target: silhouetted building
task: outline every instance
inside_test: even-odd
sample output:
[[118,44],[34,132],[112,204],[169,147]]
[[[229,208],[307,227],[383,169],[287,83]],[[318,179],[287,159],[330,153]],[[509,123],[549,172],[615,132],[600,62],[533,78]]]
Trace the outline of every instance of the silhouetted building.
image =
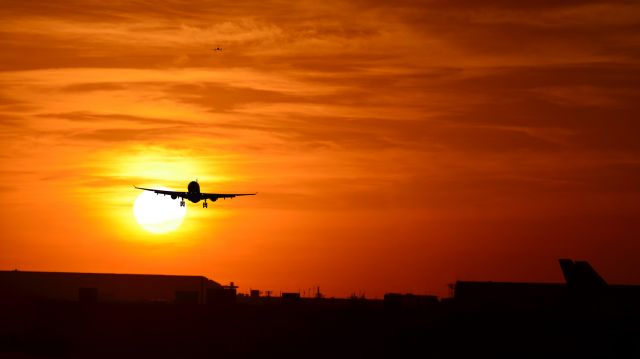
[[93,303],[97,302],[98,298],[98,293],[97,288],[79,288],[78,295],[78,300],[83,303]]
[[468,306],[491,306],[509,309],[541,309],[560,308],[568,306],[585,305],[592,307],[603,305],[632,305],[640,301],[640,286],[624,285],[610,285],[585,261],[575,261],[568,259],[560,259],[559,261],[566,283],[543,283],[475,281],[456,281],[454,288],[454,299],[457,304]]
[[175,301],[173,302],[180,304],[198,304],[199,302],[200,293],[196,291],[190,291],[180,290],[175,292]]
[[202,276],[153,275],[137,274],[79,273],[53,272],[7,271],[0,271],[0,297],[5,299],[16,298],[38,300],[54,300],[90,302],[164,302],[203,303],[205,299],[205,294],[208,289],[223,288],[219,284]]
[[468,305],[495,305],[504,308],[516,307],[519,308],[525,307],[530,308],[543,308],[564,303],[568,297],[568,290],[565,284],[530,283],[516,282],[497,282],[457,281],[455,285],[455,299],[457,303]]
[[230,285],[207,289],[207,298],[206,303],[212,305],[216,305],[221,304],[225,305],[232,304],[236,302],[237,292],[237,285],[236,287],[232,281]]
[[284,292],[281,294],[281,298],[283,302],[288,303],[298,302],[301,300],[301,296],[299,292]]
[[[222,286],[203,277],[74,273],[0,272],[0,357],[41,358],[87,357],[196,358],[212,357],[233,358],[343,358],[383,357],[490,358],[604,357],[640,358],[637,324],[640,320],[640,302],[633,299],[640,287],[608,285],[586,262],[562,260],[561,264],[567,283],[457,282],[451,297],[439,300],[434,296],[397,293],[386,293],[383,300],[365,298],[354,294],[351,298],[309,298],[298,292],[288,292],[274,298],[258,297],[237,293],[235,284]],[[176,303],[172,305],[156,305],[157,300]],[[204,298],[205,302],[219,305],[198,305]],[[99,304],[106,301],[120,301],[116,304]]]
[[399,293],[386,293],[384,296],[384,305],[385,309],[421,309],[425,308],[429,306],[437,305],[439,302],[437,296],[429,295],[401,294]]

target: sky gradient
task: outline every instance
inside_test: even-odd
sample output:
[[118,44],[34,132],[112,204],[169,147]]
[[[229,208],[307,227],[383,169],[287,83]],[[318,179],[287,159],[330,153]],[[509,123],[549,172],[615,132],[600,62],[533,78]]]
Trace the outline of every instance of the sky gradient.
[[[0,268],[5,269],[134,273],[200,274],[220,282],[236,281],[241,290],[298,291],[318,285],[328,296],[347,296],[353,293],[381,297],[386,291],[447,294],[447,284],[457,280],[562,281],[556,258],[586,259],[611,283],[640,283],[640,8],[637,1],[505,1],[303,1],[291,3],[276,1],[193,2],[189,1],[4,1],[0,13],[0,186],[3,196],[0,212]],[[259,192],[258,196],[215,202],[206,209],[190,203],[181,229],[161,236],[143,231],[134,220],[132,206],[138,193],[132,186],[165,186],[179,191],[197,177],[204,192]]]

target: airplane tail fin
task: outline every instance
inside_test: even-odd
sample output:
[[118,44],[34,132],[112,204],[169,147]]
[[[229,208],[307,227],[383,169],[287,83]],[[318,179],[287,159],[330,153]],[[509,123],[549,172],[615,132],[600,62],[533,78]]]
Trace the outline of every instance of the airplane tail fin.
[[594,289],[607,286],[606,282],[587,261],[575,261],[568,259],[559,259],[559,263],[568,287],[570,288],[583,289]]
[[575,284],[574,270],[575,266],[573,260],[569,259],[559,259],[559,263],[564,277],[567,285],[572,288]]
[[588,262],[584,261],[575,261],[575,275],[578,281],[577,285],[584,287],[588,287],[593,288],[602,287],[607,285],[606,281],[596,272]]

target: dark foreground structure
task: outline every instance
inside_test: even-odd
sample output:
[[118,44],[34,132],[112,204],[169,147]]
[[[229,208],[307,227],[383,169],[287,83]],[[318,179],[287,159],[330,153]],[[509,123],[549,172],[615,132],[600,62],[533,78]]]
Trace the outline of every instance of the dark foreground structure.
[[202,276],[151,275],[133,274],[87,273],[45,272],[16,271],[0,271],[0,294],[4,298],[25,301],[77,301],[85,303],[100,302],[126,302],[147,303],[151,302],[206,303],[207,292],[224,289],[221,285]]
[[348,299],[304,298],[290,293],[282,297],[261,296],[254,290],[250,296],[236,295],[236,286],[224,286],[202,277],[29,272],[0,272],[0,358],[58,357],[63,358],[123,358],[363,358],[367,357],[482,358],[538,358],[542,357],[583,358],[640,357],[640,307],[638,286],[610,286],[585,262],[560,260],[566,283],[456,282],[452,298],[393,293],[386,294],[384,300],[370,300],[355,297]]

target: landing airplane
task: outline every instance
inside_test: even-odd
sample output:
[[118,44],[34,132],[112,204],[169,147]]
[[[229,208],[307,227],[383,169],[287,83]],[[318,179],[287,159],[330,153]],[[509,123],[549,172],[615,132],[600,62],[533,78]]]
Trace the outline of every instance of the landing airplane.
[[218,47],[211,50],[218,52],[216,51],[222,51],[224,50],[220,47]]
[[229,198],[233,198],[237,196],[244,196],[255,195],[258,193],[231,194],[213,193],[204,193],[200,192],[200,184],[196,181],[191,181],[188,185],[187,192],[172,191],[144,188],[133,186],[137,189],[151,191],[157,194],[170,195],[172,199],[181,198],[180,206],[185,207],[185,198],[194,203],[204,200],[203,204],[203,208],[208,208],[207,200],[214,202],[220,198],[224,199]]

